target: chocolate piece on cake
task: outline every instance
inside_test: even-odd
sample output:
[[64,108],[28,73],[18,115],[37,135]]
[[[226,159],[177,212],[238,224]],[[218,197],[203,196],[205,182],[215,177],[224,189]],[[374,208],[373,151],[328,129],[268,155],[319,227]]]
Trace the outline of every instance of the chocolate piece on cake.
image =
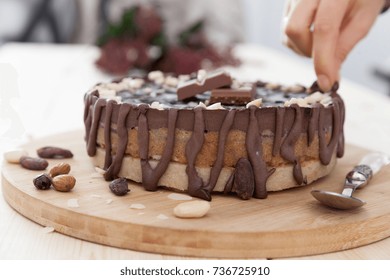
[[[301,92],[288,90],[282,86],[269,86],[269,83],[256,83],[254,100],[245,105],[222,105],[218,103],[207,106],[212,96],[209,92],[222,85],[230,83],[230,76],[226,74],[217,74],[218,80],[222,77],[225,82],[211,85],[204,81],[207,87],[195,86],[186,96],[193,96],[193,101],[179,100],[169,75],[161,74],[158,80],[125,78],[116,82],[96,85],[85,96],[85,110],[84,117],[86,133],[87,150],[95,165],[106,170],[105,177],[109,181],[119,177],[125,177],[141,184],[146,190],[153,191],[163,187],[187,193],[210,201],[213,192],[231,192],[246,200],[252,195],[256,198],[266,198],[268,192],[281,190],[308,184],[330,173],[336,164],[336,158],[343,156],[344,142],[343,130],[344,116],[344,104],[337,92],[325,93],[315,92],[309,95],[303,86]],[[253,184],[246,188],[245,174],[253,174]]]
[[238,105],[242,106],[247,104],[251,102],[254,98],[256,93],[256,84],[250,84],[237,88],[223,88],[215,89],[211,90],[210,104],[216,103],[220,103],[224,105]]
[[199,70],[198,73],[197,78],[188,81],[184,83],[177,88],[177,94],[178,100],[185,100],[194,97],[198,94],[204,93],[204,92],[223,87],[230,86],[232,83],[232,79],[230,75],[223,71],[220,71],[208,74],[206,71]]

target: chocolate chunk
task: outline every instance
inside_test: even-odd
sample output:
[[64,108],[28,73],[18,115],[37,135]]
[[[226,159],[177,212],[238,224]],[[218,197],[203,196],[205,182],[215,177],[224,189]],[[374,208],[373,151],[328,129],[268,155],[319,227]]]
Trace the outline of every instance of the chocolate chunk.
[[[307,93],[311,94],[318,91],[322,93],[324,93],[320,88],[317,81],[315,81],[307,91]],[[339,87],[339,83],[337,80],[332,87],[330,91],[331,92],[337,92],[337,91]]]
[[307,89],[307,93],[311,94],[318,91],[322,93],[324,92],[320,89],[320,88],[317,81],[316,81],[310,86],[311,87]]
[[232,191],[236,193],[238,197],[244,200],[250,199],[253,195],[255,187],[253,169],[248,159],[244,158],[240,158],[237,163],[235,167],[235,175],[234,175]]
[[256,92],[256,88],[255,84],[254,84],[249,87],[243,87],[236,89],[227,88],[213,89],[211,92],[210,104],[216,103],[219,102],[224,105],[244,105],[250,102],[254,99]]
[[333,92],[337,92],[337,91],[339,88],[339,83],[337,80],[332,87],[330,91]]
[[204,92],[223,87],[230,86],[232,83],[232,79],[230,75],[224,72],[218,72],[212,73],[207,75],[203,81],[199,81],[198,79],[194,79],[187,82],[178,87],[177,92],[177,96],[178,100],[184,100],[195,96]]

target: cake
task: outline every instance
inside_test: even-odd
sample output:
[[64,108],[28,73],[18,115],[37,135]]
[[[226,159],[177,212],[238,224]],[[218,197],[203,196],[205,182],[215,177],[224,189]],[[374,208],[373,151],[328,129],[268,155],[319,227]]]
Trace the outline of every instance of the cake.
[[211,201],[213,193],[232,193],[243,199],[268,197],[266,193],[306,185],[329,174],[336,165],[337,157],[342,157],[344,148],[343,126],[345,113],[343,102],[335,86],[330,93],[321,93],[315,83],[309,88],[300,85],[286,86],[258,81],[249,83],[237,81],[224,71],[207,72],[202,70],[192,75],[174,76],[157,71],[151,72],[144,76],[127,77],[108,83],[97,84],[84,95],[85,109],[84,116],[87,151],[94,165],[104,170],[104,178],[109,181],[119,177],[124,177],[139,183],[148,191],[156,191],[160,186]]

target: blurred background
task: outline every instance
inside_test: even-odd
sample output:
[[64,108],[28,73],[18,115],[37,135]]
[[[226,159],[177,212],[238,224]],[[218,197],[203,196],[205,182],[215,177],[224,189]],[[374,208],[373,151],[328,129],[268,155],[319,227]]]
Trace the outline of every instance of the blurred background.
[[[183,26],[191,24],[201,19],[205,20],[205,32],[211,43],[218,45],[225,45],[233,43],[243,43],[260,44],[277,50],[289,55],[295,59],[310,63],[308,59],[302,58],[297,56],[281,44],[280,27],[283,12],[284,0],[267,1],[263,0],[169,0],[152,1],[142,0],[7,0],[0,0],[0,46],[8,41],[71,44],[96,44],[97,40],[107,29],[110,22],[118,21],[123,11],[133,5],[151,3],[157,5],[160,13],[163,17],[168,39],[172,41]],[[354,50],[345,64],[342,71],[343,76],[377,91],[386,94],[390,93],[390,45],[390,37],[387,30],[390,25],[390,12],[380,16],[367,38],[362,42]]]

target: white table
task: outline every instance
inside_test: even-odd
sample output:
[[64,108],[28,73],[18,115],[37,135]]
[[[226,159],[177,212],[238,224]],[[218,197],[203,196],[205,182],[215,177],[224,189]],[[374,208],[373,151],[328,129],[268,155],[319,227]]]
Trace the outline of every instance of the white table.
[[[2,131],[9,121],[6,116],[0,115],[0,160],[3,151],[29,139],[66,131],[83,128],[82,118],[83,112],[83,94],[96,83],[111,80],[113,77],[103,73],[93,65],[100,51],[92,46],[74,45],[8,44],[0,47],[0,110],[4,110],[5,100],[10,102],[20,119],[16,122],[25,129],[14,132],[19,136],[19,140],[13,136]],[[0,194],[0,259],[175,259],[179,257],[145,253],[113,248],[84,241],[58,233],[45,233],[43,227],[25,218],[12,209]],[[346,104],[347,113],[345,126],[346,142],[390,154],[390,99],[386,95],[375,92],[346,80],[342,80],[340,92]],[[246,80],[254,80],[258,79],[290,85],[297,83],[309,85],[314,81],[315,77],[310,65],[299,60],[260,46],[241,45],[235,50],[245,63],[237,70],[232,70],[234,75]],[[315,256],[303,257],[303,259],[390,259],[390,237],[379,242],[351,250]],[[8,79],[15,80],[17,78],[18,88],[13,88]],[[9,74],[6,82],[4,79],[4,70]],[[69,104],[73,108],[69,112]]]

